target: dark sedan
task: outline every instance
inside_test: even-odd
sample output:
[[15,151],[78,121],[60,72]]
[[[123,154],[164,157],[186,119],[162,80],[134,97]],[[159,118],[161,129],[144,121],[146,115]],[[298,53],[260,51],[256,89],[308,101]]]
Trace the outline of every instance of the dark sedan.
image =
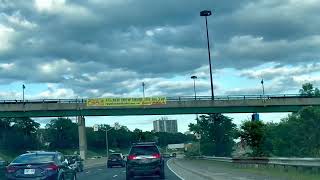
[[68,179],[76,180],[76,173],[69,168],[67,163],[64,158],[63,154],[56,152],[38,152],[36,153],[30,153],[24,154],[19,156],[8,165],[6,169],[6,178],[9,180],[24,180],[28,179],[47,180],[70,180]]
[[107,162],[107,166],[108,168],[112,168],[114,166],[118,166],[125,167],[125,165],[124,156],[120,153],[114,153],[110,155]]
[[0,179],[3,179],[5,174],[5,168],[7,165],[7,161],[2,160],[0,156]]

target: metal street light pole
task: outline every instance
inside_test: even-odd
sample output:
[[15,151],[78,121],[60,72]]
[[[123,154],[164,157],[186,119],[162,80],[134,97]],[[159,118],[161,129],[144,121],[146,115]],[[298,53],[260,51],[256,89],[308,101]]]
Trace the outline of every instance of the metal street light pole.
[[197,78],[197,76],[191,76],[191,80],[192,78],[194,82],[194,95],[196,101],[196,92],[195,81]]
[[109,153],[108,140],[108,132],[109,130],[113,129],[111,128],[108,130],[107,128],[106,131],[106,146],[107,154],[107,158],[109,158]]
[[145,84],[146,83],[142,82],[143,94],[143,98],[145,98]]
[[108,131],[113,130],[111,129],[119,130],[120,129],[120,125],[117,123],[115,123],[114,127],[112,127],[109,129],[106,128],[106,144],[107,154],[107,158],[109,157],[109,153],[108,138]]
[[23,103],[25,102],[24,98],[25,100],[24,95],[25,88],[26,88],[24,84],[22,85],[23,93]]
[[263,95],[265,95],[264,84],[264,80],[262,78],[261,82],[262,86]]
[[206,25],[207,42],[208,51],[209,63],[210,74],[211,86],[211,95],[213,101],[214,99],[214,95],[213,84],[212,71],[211,60],[210,45],[209,37],[208,28],[207,17],[212,15],[212,12],[208,10],[205,10],[200,12],[200,16],[204,16],[205,17]]
[[[196,99],[196,94],[195,81],[197,78],[197,76],[191,76],[191,79],[195,80],[194,81],[194,91],[195,101]],[[196,119],[198,122],[198,114],[196,114]]]

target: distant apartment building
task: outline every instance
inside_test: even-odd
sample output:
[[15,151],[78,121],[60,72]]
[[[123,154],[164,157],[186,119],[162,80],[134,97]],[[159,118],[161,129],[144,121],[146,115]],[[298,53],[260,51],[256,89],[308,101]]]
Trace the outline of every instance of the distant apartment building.
[[176,133],[178,132],[177,121],[178,120],[170,120],[166,119],[163,119],[159,120],[153,121],[153,125],[155,133],[156,132],[161,132]]

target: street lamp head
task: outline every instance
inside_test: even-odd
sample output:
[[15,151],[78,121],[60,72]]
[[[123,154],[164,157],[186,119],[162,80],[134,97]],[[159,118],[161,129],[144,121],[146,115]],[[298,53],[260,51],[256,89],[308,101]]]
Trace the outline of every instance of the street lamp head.
[[205,10],[200,12],[200,16],[211,16],[212,14],[213,13],[209,10]]
[[197,79],[197,76],[191,76],[191,79]]

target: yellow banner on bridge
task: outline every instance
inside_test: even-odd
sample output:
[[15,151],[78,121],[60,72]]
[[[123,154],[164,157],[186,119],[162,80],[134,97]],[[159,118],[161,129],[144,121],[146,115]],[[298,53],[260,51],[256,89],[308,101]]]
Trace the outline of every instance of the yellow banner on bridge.
[[166,104],[166,97],[148,97],[146,98],[106,98],[88,99],[86,103],[87,105],[88,106],[132,106],[159,105]]

